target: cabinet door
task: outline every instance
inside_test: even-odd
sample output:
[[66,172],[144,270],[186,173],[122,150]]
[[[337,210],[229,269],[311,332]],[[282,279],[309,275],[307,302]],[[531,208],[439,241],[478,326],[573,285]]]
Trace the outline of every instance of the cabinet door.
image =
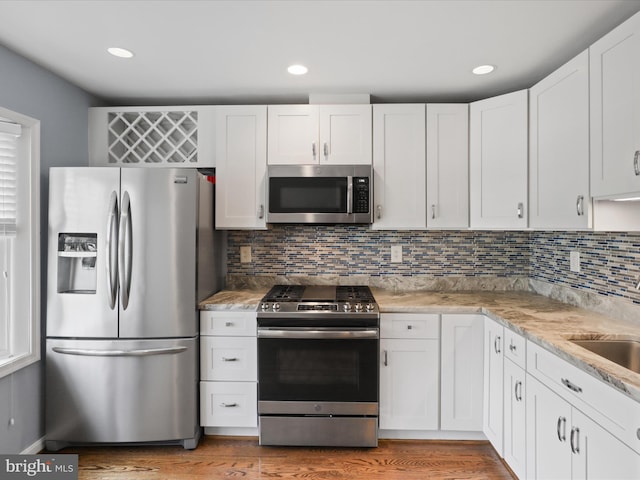
[[465,431],[482,431],[483,415],[483,337],[484,316],[480,315],[455,315],[443,314],[442,318],[441,337],[441,413],[440,422],[442,430]]
[[374,181],[374,222],[371,228],[382,230],[388,229],[395,230],[402,229],[413,230],[426,229],[426,176],[425,153],[425,104],[398,105],[374,105],[373,111],[374,149],[373,153]]
[[527,91],[524,90],[472,103],[470,107],[470,224],[472,228],[518,229],[527,227],[527,178],[528,136]]
[[216,156],[217,160],[216,173],[216,212],[215,221],[217,229],[266,229],[265,216],[265,194],[267,115],[266,106],[225,106],[216,108]]
[[504,459],[515,474],[522,479],[526,478],[526,426],[525,371],[509,360],[505,359],[504,364]]
[[542,229],[575,229],[588,228],[590,224],[589,167],[589,51],[585,51],[541,81],[530,89],[530,158],[529,171],[530,193],[530,227]]
[[594,197],[623,195],[640,191],[640,14],[636,14],[590,47],[590,98],[591,120],[591,190]]
[[372,161],[372,112],[371,105],[322,105],[319,112],[320,132],[319,155],[320,163],[339,164],[365,164],[370,165]]
[[504,364],[503,360],[504,328],[492,320],[485,318],[484,331],[484,402],[483,431],[499,454],[503,456],[503,378]]
[[268,107],[268,164],[317,164],[321,155],[319,142],[319,107],[314,105],[277,105]]
[[527,374],[526,382],[527,386],[526,397],[527,412],[526,417],[526,440],[527,450],[526,467],[528,480],[545,480],[572,479],[572,462],[570,445],[571,427],[571,406],[564,400],[534,378]]
[[599,425],[579,411],[574,408],[572,414],[572,433],[570,437],[570,443],[572,455],[573,479],[596,480],[630,480],[640,478],[640,456]]
[[380,415],[379,424],[381,429],[414,430],[437,430],[439,414],[439,356],[438,339],[381,339],[380,400]]
[[426,192],[427,200],[427,227],[436,229],[447,228],[468,228],[469,221],[469,117],[467,104],[431,104],[426,106],[426,138],[427,186]]

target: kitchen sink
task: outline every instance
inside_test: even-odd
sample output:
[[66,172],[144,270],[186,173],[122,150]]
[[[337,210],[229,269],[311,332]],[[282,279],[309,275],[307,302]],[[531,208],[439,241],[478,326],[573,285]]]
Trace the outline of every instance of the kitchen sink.
[[588,340],[570,339],[571,342],[609,360],[634,372],[640,373],[640,341],[628,339],[602,339]]

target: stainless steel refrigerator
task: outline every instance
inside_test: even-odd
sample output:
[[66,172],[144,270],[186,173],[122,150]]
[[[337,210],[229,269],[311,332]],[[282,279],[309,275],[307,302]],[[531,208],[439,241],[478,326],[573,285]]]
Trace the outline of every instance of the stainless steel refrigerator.
[[76,167],[50,169],[46,358],[46,448],[54,451],[70,444],[101,443],[180,443],[186,448],[196,448],[201,432],[198,415],[198,302],[222,287],[222,246],[213,226],[214,186],[195,169]]

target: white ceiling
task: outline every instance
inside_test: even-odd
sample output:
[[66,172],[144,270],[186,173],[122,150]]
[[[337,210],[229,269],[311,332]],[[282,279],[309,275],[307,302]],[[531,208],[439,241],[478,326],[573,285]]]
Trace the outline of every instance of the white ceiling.
[[[209,1],[59,1],[1,0],[0,5],[0,43],[108,101],[123,104],[184,103],[307,103],[309,94],[370,94],[375,102],[426,101],[471,101],[531,86],[640,9],[640,0],[451,0],[375,1],[371,0]],[[106,54],[106,47],[121,46],[136,52],[133,59],[121,60]],[[470,73],[473,66],[486,63],[497,65],[496,72],[480,78]],[[309,74],[297,78],[286,73],[287,65],[300,62],[309,67]]]

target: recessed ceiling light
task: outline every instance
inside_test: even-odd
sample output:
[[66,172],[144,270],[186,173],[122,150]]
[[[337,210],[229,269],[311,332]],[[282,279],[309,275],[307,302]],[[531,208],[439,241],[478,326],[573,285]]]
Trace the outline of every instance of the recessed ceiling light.
[[297,75],[303,75],[307,73],[308,72],[308,68],[303,65],[297,64],[288,67],[287,70],[290,74]]
[[107,49],[107,50],[111,55],[122,58],[130,58],[134,56],[133,52],[129,50],[123,48],[115,47],[111,47]]
[[484,75],[492,72],[495,70],[495,66],[491,65],[482,65],[475,67],[472,71],[474,74],[479,75]]

